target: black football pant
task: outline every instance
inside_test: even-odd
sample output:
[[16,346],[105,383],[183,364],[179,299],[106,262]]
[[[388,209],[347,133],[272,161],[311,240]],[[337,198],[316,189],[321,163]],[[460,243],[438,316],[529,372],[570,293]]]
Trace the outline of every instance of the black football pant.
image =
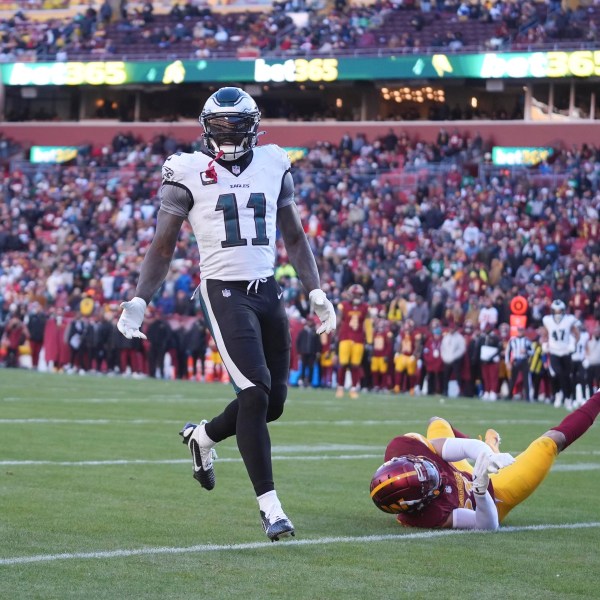
[[550,354],[550,364],[554,373],[552,380],[554,393],[561,391],[563,392],[563,399],[572,399],[572,361],[570,355],[560,356]]
[[511,376],[509,384],[509,396],[514,397],[514,387],[517,381],[519,374],[521,374],[522,378],[523,399],[526,401],[530,401],[529,392],[530,387],[529,382],[529,361],[526,359],[516,360],[512,363],[511,371]]
[[239,449],[257,496],[274,489],[272,469],[270,438],[267,423],[281,417],[287,393],[291,341],[288,321],[280,288],[272,276],[256,285],[254,281],[248,289],[249,281],[236,282],[215,280],[203,280],[200,287],[202,306],[213,337],[237,394],[237,398],[228,405],[223,412],[206,424],[206,433],[213,441],[219,442],[235,434]]

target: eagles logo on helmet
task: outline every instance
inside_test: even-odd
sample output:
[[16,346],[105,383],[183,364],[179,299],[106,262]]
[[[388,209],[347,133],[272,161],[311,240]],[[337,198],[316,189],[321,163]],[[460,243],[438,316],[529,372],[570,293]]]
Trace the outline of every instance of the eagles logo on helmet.
[[204,131],[203,137],[209,152],[215,157],[222,151],[221,159],[229,161],[237,160],[253,148],[256,144],[258,135],[257,131],[260,121],[261,114],[253,98],[240,88],[232,87],[223,87],[209,97],[204,106],[199,119]]
[[420,510],[432,500],[439,495],[442,482],[440,473],[436,465],[426,457],[409,455],[408,456],[396,457],[386,462],[377,470],[372,478],[370,486],[370,494],[373,501],[378,508],[385,512],[394,514],[415,512]]

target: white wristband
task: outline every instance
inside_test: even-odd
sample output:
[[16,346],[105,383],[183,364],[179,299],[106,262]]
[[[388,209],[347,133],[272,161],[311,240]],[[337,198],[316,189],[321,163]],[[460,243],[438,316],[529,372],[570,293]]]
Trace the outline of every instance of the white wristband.
[[144,311],[145,311],[147,307],[147,303],[146,302],[143,298],[135,296],[131,301],[134,302],[138,303],[136,304],[142,303]]

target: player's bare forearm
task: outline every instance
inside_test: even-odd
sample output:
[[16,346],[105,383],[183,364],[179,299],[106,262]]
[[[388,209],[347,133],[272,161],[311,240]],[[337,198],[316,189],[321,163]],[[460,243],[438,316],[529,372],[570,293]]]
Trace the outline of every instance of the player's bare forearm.
[[162,284],[167,274],[181,227],[184,218],[159,210],[156,231],[152,242],[144,258],[141,269],[140,276],[136,289],[136,296],[141,297],[148,304]]
[[305,289],[309,292],[320,287],[320,280],[317,265],[313,254],[303,229],[299,213],[296,204],[294,203],[278,210],[277,216],[277,225],[281,233],[289,259]]
[[139,281],[138,282],[135,295],[145,300],[148,304],[163,282],[168,272],[171,260],[171,256],[165,256],[155,249],[151,247],[148,251],[142,264]]

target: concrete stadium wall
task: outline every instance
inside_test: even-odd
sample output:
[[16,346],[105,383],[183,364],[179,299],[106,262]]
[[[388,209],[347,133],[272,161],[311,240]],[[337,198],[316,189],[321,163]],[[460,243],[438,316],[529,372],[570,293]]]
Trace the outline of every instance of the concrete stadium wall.
[[[586,143],[595,144],[600,137],[600,121],[586,121],[565,123],[509,122],[487,121],[417,122],[320,122],[316,123],[271,121],[265,120],[261,123],[261,129],[268,132],[259,139],[261,143],[276,143],[283,146],[309,146],[318,141],[327,141],[337,144],[345,132],[354,137],[358,133],[364,133],[370,139],[386,133],[392,128],[396,133],[406,131],[410,137],[424,141],[434,141],[442,126],[450,132],[457,128],[461,134],[479,132],[485,141],[490,140],[496,145],[509,146],[542,146],[565,147]],[[63,123],[32,122],[22,123],[0,123],[0,132],[24,145],[79,145],[90,143],[96,145],[109,144],[117,132],[131,132],[147,141],[160,132],[185,141],[193,141],[201,135],[201,127],[194,121],[171,123],[127,123],[87,121]]]

